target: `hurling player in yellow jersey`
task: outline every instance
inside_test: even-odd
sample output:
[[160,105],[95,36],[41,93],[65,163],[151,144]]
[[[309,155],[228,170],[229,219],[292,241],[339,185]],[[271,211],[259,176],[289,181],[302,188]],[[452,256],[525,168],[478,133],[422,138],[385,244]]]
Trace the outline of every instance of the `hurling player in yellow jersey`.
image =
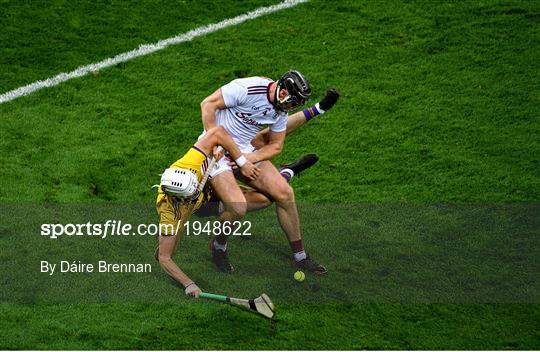
[[256,180],[260,170],[249,161],[240,151],[234,142],[222,126],[215,126],[207,131],[183,157],[174,163],[163,173],[156,202],[156,206],[160,219],[160,226],[161,232],[157,254],[160,265],[172,278],[185,287],[185,293],[189,295],[198,296],[201,291],[191,278],[186,275],[172,259],[177,247],[177,243],[180,239],[176,234],[180,234],[182,229],[178,228],[181,219],[186,216],[186,211],[190,202],[195,202],[195,209],[201,204],[205,196],[205,192],[197,193],[199,184],[209,163],[208,156],[212,156],[212,152],[215,146],[220,145],[228,151],[230,157],[239,165],[241,174],[249,180]]

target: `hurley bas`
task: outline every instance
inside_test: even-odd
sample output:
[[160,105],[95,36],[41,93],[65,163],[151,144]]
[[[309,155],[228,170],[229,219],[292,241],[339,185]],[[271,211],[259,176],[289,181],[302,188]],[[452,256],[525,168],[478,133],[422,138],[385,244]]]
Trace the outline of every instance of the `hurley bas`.
[[58,268],[60,273],[91,273],[95,272],[102,273],[144,273],[151,272],[151,264],[147,263],[109,263],[100,259],[96,265],[89,263],[83,263],[80,261],[60,261],[60,264],[51,263],[47,261],[41,261],[40,266],[41,273],[47,273],[52,276]]

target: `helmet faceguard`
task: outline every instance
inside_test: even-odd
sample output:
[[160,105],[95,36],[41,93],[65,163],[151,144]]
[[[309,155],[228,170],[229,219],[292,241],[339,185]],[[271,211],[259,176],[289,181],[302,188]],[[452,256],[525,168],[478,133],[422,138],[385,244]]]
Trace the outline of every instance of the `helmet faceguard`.
[[[274,107],[279,110],[286,112],[297,108],[305,104],[308,100],[311,94],[311,90],[308,82],[300,72],[292,70],[287,72],[277,81],[274,98]],[[287,90],[287,95],[281,99],[279,97],[282,90]]]
[[160,185],[162,190],[167,194],[181,199],[194,197],[196,195],[199,183],[198,178],[194,173],[187,169],[179,168],[168,168],[162,175]]

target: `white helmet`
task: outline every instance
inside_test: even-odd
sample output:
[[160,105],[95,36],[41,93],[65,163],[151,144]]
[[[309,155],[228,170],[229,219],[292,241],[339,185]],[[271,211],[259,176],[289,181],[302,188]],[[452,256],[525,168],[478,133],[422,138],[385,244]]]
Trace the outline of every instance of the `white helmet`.
[[192,197],[196,192],[199,184],[197,176],[194,173],[187,169],[179,168],[167,168],[161,177],[160,185],[162,190],[167,194],[181,198],[185,198]]

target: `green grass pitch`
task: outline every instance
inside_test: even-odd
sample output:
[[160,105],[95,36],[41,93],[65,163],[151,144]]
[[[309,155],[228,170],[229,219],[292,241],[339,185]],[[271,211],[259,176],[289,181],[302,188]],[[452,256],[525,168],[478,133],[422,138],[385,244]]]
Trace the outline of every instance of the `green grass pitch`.
[[[0,241],[1,274],[0,349],[540,349],[537,261],[527,262],[520,255],[538,256],[538,201],[540,197],[540,89],[540,2],[531,1],[343,1],[312,1],[211,34],[0,105],[1,210]],[[322,158],[317,165],[292,183],[301,212],[307,249],[330,269],[329,276],[295,284],[288,261],[289,249],[270,211],[247,217],[260,220],[257,230],[265,236],[231,241],[231,258],[239,271],[229,277],[217,274],[209,261],[205,238],[186,238],[182,243],[186,270],[210,290],[250,294],[266,289],[279,308],[274,322],[216,303],[191,301],[158,270],[138,285],[136,276],[119,276],[119,289],[146,290],[150,295],[173,297],[176,303],[141,303],[127,298],[126,303],[24,304],[7,300],[10,291],[25,292],[31,297],[63,291],[38,275],[25,276],[35,262],[35,253],[70,254],[65,248],[43,241],[28,247],[37,233],[25,229],[25,221],[41,214],[9,213],[11,207],[27,206],[37,212],[44,203],[62,207],[146,205],[151,209],[156,194],[149,187],[158,182],[158,174],[192,144],[202,129],[199,104],[203,98],[233,78],[260,74],[275,78],[292,67],[308,76],[317,100],[327,87],[336,86],[343,96],[334,109],[290,136],[276,164],[292,160],[302,153],[315,152]],[[202,26],[229,18],[278,1],[176,2],[36,1],[0,1],[0,93]],[[412,299],[400,304],[393,292],[386,301],[381,298],[384,277],[411,282],[419,279],[402,265],[413,260],[418,275],[429,266],[439,273],[458,268],[473,276],[477,267],[509,263],[530,263],[518,278],[508,274],[509,286],[530,279],[534,301],[525,302],[501,296],[505,303],[477,300],[416,302]],[[153,252],[154,241],[147,239],[134,243],[95,242],[72,251],[92,259],[97,251],[142,261]],[[474,214],[486,221],[471,240],[452,230],[473,221]],[[507,234],[512,234],[485,259],[468,268],[469,258],[481,258],[489,241]],[[477,209],[523,206],[530,222],[516,212],[485,214]],[[95,292],[94,278],[79,277],[73,290]],[[327,219],[310,213],[321,207],[320,214],[345,204],[350,210]],[[449,216],[433,204],[458,204],[459,218]],[[409,218],[391,213],[399,205],[411,210]],[[478,293],[492,293],[487,285],[473,288]],[[152,212],[143,212],[146,221],[158,221]],[[415,294],[414,288],[401,283],[405,294]],[[451,289],[453,282],[440,281],[440,287]]]

